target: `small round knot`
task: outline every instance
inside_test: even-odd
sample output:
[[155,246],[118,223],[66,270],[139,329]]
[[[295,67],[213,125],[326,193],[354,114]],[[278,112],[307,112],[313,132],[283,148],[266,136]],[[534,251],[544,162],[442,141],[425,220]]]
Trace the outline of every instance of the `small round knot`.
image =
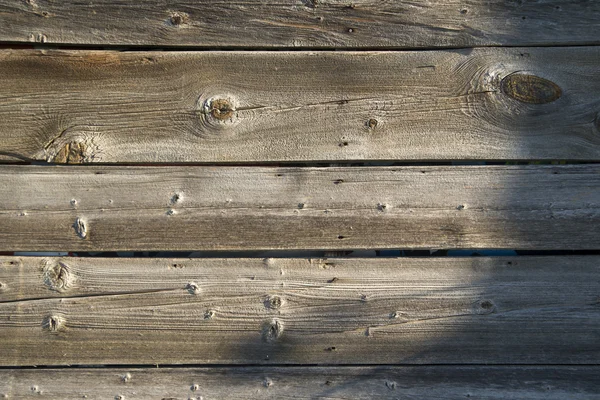
[[479,314],[489,314],[495,312],[496,308],[496,306],[493,301],[488,299],[485,299],[480,301],[479,300],[477,312]]
[[170,25],[175,27],[179,27],[188,23],[189,19],[189,15],[187,13],[181,12],[174,12],[170,15],[169,22]]
[[232,117],[234,112],[233,106],[229,100],[225,99],[214,99],[207,103],[208,112],[215,118],[219,120],[226,120]]
[[268,296],[264,303],[266,308],[273,309],[275,310],[281,308],[281,305],[282,307],[284,301],[283,300],[280,296],[276,295],[271,295],[269,296]]
[[223,130],[235,126],[238,122],[237,102],[233,97],[220,95],[208,98],[201,97],[198,101],[199,116],[201,125],[202,133],[199,135],[210,135],[210,131],[219,131],[221,135]]
[[367,121],[367,126],[369,129],[373,129],[377,127],[378,123],[377,119],[371,118]]
[[390,207],[389,204],[383,203],[378,203],[377,206],[378,211],[383,212],[388,211]]

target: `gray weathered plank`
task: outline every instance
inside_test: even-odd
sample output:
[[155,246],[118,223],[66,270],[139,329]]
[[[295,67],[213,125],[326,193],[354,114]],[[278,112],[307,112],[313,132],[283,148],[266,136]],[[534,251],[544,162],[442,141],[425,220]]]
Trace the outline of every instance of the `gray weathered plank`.
[[58,163],[107,162],[234,162],[363,160],[540,159],[600,160],[600,47],[571,47],[563,48],[496,48],[418,52],[149,52],[0,50],[0,161],[46,160]]
[[178,368],[86,369],[0,370],[0,395],[7,394],[9,399],[28,399],[35,398],[69,400],[82,399],[144,399],[187,399],[191,400],[206,399],[387,399],[432,399],[463,400],[467,398],[494,400],[516,399],[531,400],[587,400],[600,399],[600,385],[597,378],[600,374],[600,366],[576,367],[554,366],[549,367],[513,366],[433,366],[399,367],[378,366],[374,367],[286,367]]
[[529,364],[537,363],[558,364],[596,363],[600,355],[599,256],[582,257],[556,257],[392,259],[186,259],[2,258],[0,279],[4,282],[0,310],[0,358],[2,365],[127,364],[318,364],[436,364],[440,363]]
[[317,168],[172,166],[168,167],[100,166],[1,166],[0,171],[0,219],[0,241],[4,251],[190,250],[222,250],[438,248],[600,249],[600,164],[554,166],[458,166]]
[[0,4],[0,41],[44,43],[48,44],[173,46],[312,47],[466,47],[486,45],[600,44],[600,6],[597,1],[567,0],[546,0],[542,2],[514,0],[440,0],[409,2],[372,0],[240,0],[236,1],[182,0],[167,1],[161,0],[130,1],[120,0],[74,1],[28,0],[24,1],[2,0]]

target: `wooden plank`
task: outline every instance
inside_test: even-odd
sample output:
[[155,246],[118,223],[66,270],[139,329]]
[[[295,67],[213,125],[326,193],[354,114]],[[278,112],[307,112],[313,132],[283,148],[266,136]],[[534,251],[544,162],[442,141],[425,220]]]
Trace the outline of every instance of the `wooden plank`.
[[45,160],[57,163],[111,163],[319,161],[348,160],[449,160],[453,159],[516,160],[543,159],[600,160],[600,47],[570,47],[562,48],[499,48],[420,52],[152,52],[1,50],[0,56],[0,161]]
[[281,168],[277,167],[210,167],[22,166],[1,166],[0,187],[9,188],[0,192],[0,241],[4,251],[229,250],[328,249],[394,249],[469,248],[545,249],[600,249],[600,164],[554,166],[469,166]]
[[16,369],[0,370],[0,394],[8,394],[8,399],[26,399],[35,398],[72,400],[85,398],[112,399],[147,399],[151,398],[176,399],[350,399],[461,399],[469,398],[495,400],[514,398],[529,400],[587,400],[600,399],[598,379],[600,367],[594,366],[587,367],[475,366],[437,366],[397,367],[379,366],[375,367],[295,367],[279,368],[273,367],[125,369]]
[[445,364],[561,364],[596,363],[600,354],[600,319],[598,291],[600,257],[576,257],[341,259],[188,259],[2,258],[3,300],[0,304],[0,359],[4,366],[28,365],[115,364]]
[[523,1],[487,0],[439,0],[412,2],[365,0],[288,0],[192,1],[186,0],[129,2],[122,0],[102,0],[87,2],[40,0],[15,1],[1,0],[0,5],[0,41],[24,43],[99,45],[186,46],[219,47],[224,46],[255,47],[394,47],[466,47],[488,45],[539,45],[600,43],[600,5],[595,1],[565,0],[546,0],[542,3]]

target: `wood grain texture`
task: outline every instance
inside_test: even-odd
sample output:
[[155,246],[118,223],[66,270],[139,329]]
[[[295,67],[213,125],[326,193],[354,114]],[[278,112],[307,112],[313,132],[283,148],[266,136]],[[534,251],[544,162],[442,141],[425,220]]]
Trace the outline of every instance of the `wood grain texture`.
[[0,239],[3,251],[57,251],[185,250],[369,249],[494,248],[523,249],[600,249],[600,164],[554,166],[327,167],[323,168],[281,167],[228,167],[4,166],[0,167],[0,187],[9,188],[0,192]]
[[495,48],[418,52],[152,52],[0,50],[0,161],[45,160],[56,163],[272,162],[276,161],[514,159],[600,160],[600,47],[568,47],[560,48]]
[[561,364],[596,363],[600,354],[600,312],[598,293],[600,257],[583,257],[315,259],[186,259],[2,258],[1,277],[4,287],[0,304],[0,357],[2,365],[141,364],[452,364]]
[[150,0],[135,2],[122,0],[74,1],[34,0],[22,1],[2,0],[0,4],[0,41],[26,43],[97,45],[189,46],[215,47],[224,46],[253,47],[395,47],[466,47],[488,45],[600,44],[600,5],[595,1],[567,0],[547,0],[543,2],[492,0],[472,0],[467,2],[458,0],[440,0],[412,2],[369,0],[250,0],[228,1]]
[[272,367],[124,369],[82,369],[0,370],[0,394],[8,394],[8,399],[55,399],[66,400],[123,398],[127,400],[134,399],[192,400],[205,399],[373,399],[440,399],[461,400],[468,398],[495,400],[514,398],[529,400],[587,400],[600,399],[598,379],[600,367],[550,367],[436,366],[396,367],[380,366],[376,367],[294,367],[280,368]]

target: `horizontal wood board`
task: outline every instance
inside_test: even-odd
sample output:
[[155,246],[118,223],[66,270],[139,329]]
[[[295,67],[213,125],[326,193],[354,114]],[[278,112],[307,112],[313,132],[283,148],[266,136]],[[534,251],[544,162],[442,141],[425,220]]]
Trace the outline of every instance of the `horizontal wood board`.
[[85,398],[92,399],[149,399],[177,400],[220,399],[374,399],[450,399],[455,400],[469,398],[493,400],[516,398],[527,400],[587,400],[600,399],[598,379],[600,367],[576,367],[546,366],[542,367],[470,366],[440,366],[398,367],[378,366],[374,367],[295,367],[279,368],[273,367],[122,369],[74,369],[0,370],[0,395],[7,394],[9,399],[49,399],[72,400]]
[[421,249],[444,248],[569,249],[597,249],[600,244],[600,164],[550,166],[456,166],[319,168],[287,167],[223,167],[7,166],[0,167],[0,187],[10,189],[0,191],[0,240],[4,251],[234,250],[317,249]]
[[0,305],[0,357],[3,365],[237,364],[595,364],[600,356],[600,311],[598,292],[600,258],[595,256],[576,257],[311,259],[139,259],[2,257],[0,267],[2,290]]
[[386,47],[401,48],[464,47],[498,45],[541,45],[600,44],[600,4],[595,1],[565,0],[528,1],[482,0],[438,0],[411,2],[368,0],[267,0],[220,1],[150,0],[133,2],[121,0],[72,1],[34,0],[21,1],[1,0],[0,5],[0,41],[19,43],[137,46],[254,47],[296,47],[361,48]]
[[58,163],[240,163],[367,160],[600,160],[600,47],[565,47],[557,48],[491,48],[438,51],[366,52],[153,52],[0,50],[0,161],[8,162],[37,160]]

